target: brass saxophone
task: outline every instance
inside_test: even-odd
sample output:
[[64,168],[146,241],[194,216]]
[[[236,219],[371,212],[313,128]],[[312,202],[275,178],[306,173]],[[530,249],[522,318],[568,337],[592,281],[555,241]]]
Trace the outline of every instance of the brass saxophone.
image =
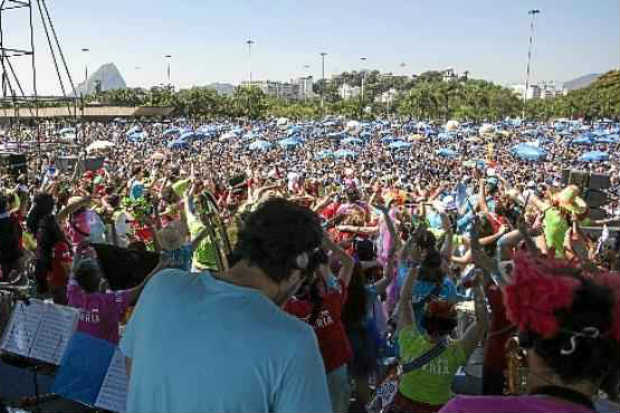
[[513,336],[507,341],[506,346],[507,367],[506,376],[506,384],[505,395],[520,395],[527,392],[527,379],[528,371],[526,350],[520,347],[518,336]]

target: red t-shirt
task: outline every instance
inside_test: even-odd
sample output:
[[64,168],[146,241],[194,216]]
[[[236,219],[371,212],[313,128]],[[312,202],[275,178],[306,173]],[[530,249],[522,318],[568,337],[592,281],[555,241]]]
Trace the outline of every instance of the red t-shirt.
[[[346,300],[346,294],[347,288],[342,280],[337,280],[337,283],[332,287],[327,287],[326,293],[323,296],[323,306],[316,320],[312,326],[316,334],[327,373],[351,361],[353,355],[351,347],[341,318],[342,314],[342,309]],[[300,300],[293,297],[284,305],[284,310],[293,315],[307,322],[308,322],[312,312],[312,303],[307,300]]]
[[68,278],[67,272],[65,269],[64,264],[71,264],[72,260],[71,250],[66,242],[60,241],[55,244],[53,248],[53,257],[50,271],[48,272],[47,279],[49,285],[53,287],[62,287],[66,286]]
[[507,328],[512,324],[507,318],[505,307],[503,301],[503,294],[501,289],[494,285],[489,287],[487,295],[491,309],[492,315],[490,321],[489,330],[491,334],[487,340],[487,344],[485,348],[484,361],[485,368],[498,372],[502,372],[507,366],[505,346],[507,341],[514,333],[514,329]]

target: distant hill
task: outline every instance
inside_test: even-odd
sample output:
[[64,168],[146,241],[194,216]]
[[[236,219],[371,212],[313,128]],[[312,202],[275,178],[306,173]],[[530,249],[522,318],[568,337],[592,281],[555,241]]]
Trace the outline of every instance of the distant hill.
[[212,83],[206,86],[208,88],[214,89],[219,95],[230,96],[233,94],[235,86],[231,84],[225,83],[219,83],[215,82],[217,83]]
[[571,80],[564,83],[563,88],[569,91],[580,89],[586,87],[590,85],[598,79],[602,74],[588,74]]
[[80,83],[77,87],[77,94],[94,94],[97,90],[100,83],[99,91],[102,92],[115,89],[123,89],[127,87],[123,77],[114,63],[107,63],[98,68],[95,72],[91,74],[85,82]]

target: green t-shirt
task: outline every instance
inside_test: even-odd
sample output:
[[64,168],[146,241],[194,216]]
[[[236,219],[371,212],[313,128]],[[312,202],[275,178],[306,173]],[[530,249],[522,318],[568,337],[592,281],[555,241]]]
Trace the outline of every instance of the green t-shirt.
[[188,189],[191,182],[191,179],[182,179],[172,184],[172,188],[175,193],[180,197],[183,197],[185,191]]
[[[414,401],[435,405],[441,405],[447,402],[452,396],[451,387],[454,376],[458,368],[466,363],[466,355],[461,345],[451,343],[442,354],[432,360],[421,368],[405,374],[400,378],[399,390],[404,396]],[[428,341],[424,334],[419,334],[415,326],[411,325],[402,329],[399,334],[399,343],[401,364],[405,364],[414,360],[433,348],[435,344]]]
[[[209,236],[206,236],[198,245],[193,255],[193,265],[200,270],[210,269],[211,270],[217,270],[217,263],[215,246]],[[205,228],[204,224],[193,214],[186,207],[186,216],[188,228],[192,239],[202,232]]]
[[564,239],[569,227],[568,223],[557,208],[551,208],[546,210],[543,221],[543,225],[546,244],[548,248],[555,248],[556,257],[564,257]]

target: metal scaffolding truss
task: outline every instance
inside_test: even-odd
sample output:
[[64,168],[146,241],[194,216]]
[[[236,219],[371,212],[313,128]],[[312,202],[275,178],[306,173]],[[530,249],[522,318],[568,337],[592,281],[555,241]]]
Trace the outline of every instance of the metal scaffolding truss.
[[[14,107],[17,112],[20,106],[26,107],[33,115],[37,116],[39,103],[43,101],[65,101],[70,115],[75,115],[75,101],[77,94],[55,27],[45,0],[0,0],[0,78],[2,93],[0,97],[0,107]],[[34,34],[35,20],[40,17],[41,26],[45,34],[55,70],[62,93],[61,97],[39,96],[37,90],[37,69]],[[20,13],[25,21],[20,27],[24,27],[27,32],[30,44],[24,48],[10,47],[7,42],[3,23],[9,13]],[[26,94],[22,86],[22,82],[12,63],[14,59],[22,59],[30,57],[32,74],[32,94]]]

